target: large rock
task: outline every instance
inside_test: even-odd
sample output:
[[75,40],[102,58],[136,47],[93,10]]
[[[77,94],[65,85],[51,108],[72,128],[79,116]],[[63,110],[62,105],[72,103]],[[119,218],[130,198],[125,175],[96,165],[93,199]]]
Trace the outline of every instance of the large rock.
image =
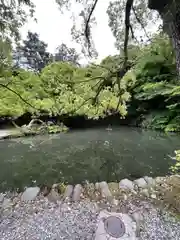
[[166,178],[166,181],[161,185],[159,193],[160,192],[164,192],[164,194],[163,198],[166,203],[174,209],[175,209],[177,214],[180,214],[180,176],[178,175],[173,175],[171,176]]
[[30,187],[26,189],[21,196],[21,200],[24,201],[31,201],[35,199],[39,193],[40,192],[40,188],[38,187]]
[[177,189],[179,189],[179,194],[180,192],[180,175],[174,175],[170,176],[168,179],[167,177],[166,183]]
[[73,191],[73,186],[71,185],[67,185],[63,196],[64,199],[70,199],[72,197]]
[[134,183],[128,179],[122,179],[119,184],[119,188],[121,189],[134,190]]
[[156,182],[155,181],[152,177],[145,176],[144,179],[147,183],[149,187],[153,186],[151,187],[155,186]]
[[74,201],[79,201],[80,199],[83,188],[82,188],[81,184],[77,184],[74,188],[72,199]]
[[99,188],[99,182],[96,182],[95,185],[95,190],[97,190],[98,192]]
[[99,183],[99,187],[101,194],[102,197],[107,198],[112,197],[112,195],[109,189],[107,182],[104,181]]
[[157,177],[156,176],[155,181],[157,184],[161,184],[164,183],[165,179],[166,181],[166,177]]
[[140,178],[136,180],[134,180],[134,184],[138,186],[140,188],[146,188],[148,185],[144,178]]
[[119,183],[115,182],[112,182],[108,183],[108,185],[109,189],[113,195],[115,195],[119,193]]
[[58,192],[56,192],[53,188],[47,197],[48,199],[48,200],[52,202],[56,203],[58,203],[56,202],[61,200],[60,194],[59,196]]

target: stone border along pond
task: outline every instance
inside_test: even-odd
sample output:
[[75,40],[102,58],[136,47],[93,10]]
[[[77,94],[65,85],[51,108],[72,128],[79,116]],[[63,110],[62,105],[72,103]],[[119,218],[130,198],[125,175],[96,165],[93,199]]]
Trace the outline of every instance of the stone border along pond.
[[[96,203],[99,210],[105,209],[108,211],[101,213],[104,223],[108,224],[105,220],[105,215],[110,217],[109,219],[109,225],[113,220],[112,216],[110,216],[110,212],[118,213],[125,217],[127,221],[131,221],[134,222],[136,230],[135,232],[137,236],[140,231],[142,221],[143,221],[142,215],[140,211],[129,211],[127,203],[131,202],[136,205],[145,201],[170,212],[178,219],[180,215],[180,175],[171,175],[173,176],[159,177],[154,178],[146,176],[133,181],[126,179],[121,180],[119,183],[112,182],[108,183],[104,181],[93,184],[88,182],[83,186],[80,184],[74,185],[55,184],[50,188],[45,186],[41,188],[39,186],[26,188],[24,192],[20,193],[14,192],[0,193],[0,224],[1,222],[1,216],[6,217],[13,212],[12,211],[20,206],[29,202],[32,206],[37,204],[39,198],[46,198],[48,202],[56,204],[61,203],[75,204],[75,202],[82,202],[86,200]],[[124,234],[128,226],[124,226],[123,222],[121,222],[121,230],[116,231],[112,227],[111,231],[115,231],[114,236],[119,234],[119,236]],[[121,239],[127,239],[125,238],[118,238]],[[129,239],[135,239],[133,238],[126,238]]]

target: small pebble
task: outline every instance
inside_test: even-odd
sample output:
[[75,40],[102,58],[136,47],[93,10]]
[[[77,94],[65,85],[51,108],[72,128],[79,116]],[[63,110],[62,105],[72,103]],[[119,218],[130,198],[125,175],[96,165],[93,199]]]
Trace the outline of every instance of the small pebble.
[[156,197],[157,199],[156,194],[151,194],[151,198],[156,199]]

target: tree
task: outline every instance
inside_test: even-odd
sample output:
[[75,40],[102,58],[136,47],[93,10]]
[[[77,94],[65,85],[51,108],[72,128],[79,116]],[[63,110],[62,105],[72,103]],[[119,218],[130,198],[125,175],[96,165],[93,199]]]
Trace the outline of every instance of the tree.
[[[155,24],[159,26],[161,22],[159,21],[160,16],[154,11],[152,11],[148,8],[147,3],[148,5],[147,0],[135,0],[132,7],[131,11],[130,22],[131,20],[130,27],[130,31],[131,33],[129,37],[129,43],[141,43],[150,40],[151,34],[148,30],[149,26],[150,25]],[[124,12],[126,7],[127,0],[118,0],[110,2],[108,7],[107,12],[109,19],[109,26],[116,40],[115,45],[117,49],[122,49],[125,38],[125,27],[126,27],[124,23],[125,21],[125,16]],[[141,33],[139,37],[138,36],[138,30],[141,30]]]
[[6,39],[0,38],[0,77],[8,74],[8,70],[10,69],[12,63],[11,52],[12,48],[11,43],[9,40],[10,39]]
[[[155,10],[160,16],[163,22],[163,29],[167,32],[169,36],[172,40],[173,46],[176,53],[176,57],[177,71],[180,76],[180,26],[179,28],[180,22],[180,4],[179,0],[163,0],[159,1],[155,0],[140,1],[132,0],[125,0],[127,1],[116,1],[116,3],[121,2],[121,8],[112,8],[112,3],[109,9],[109,15],[112,16],[111,11],[112,9],[116,13],[114,18],[110,19],[110,25],[113,30],[114,36],[119,38],[120,36],[118,33],[118,23],[117,19],[120,15],[124,16],[124,20],[120,20],[121,26],[122,24],[125,26],[124,43],[124,62],[123,69],[126,69],[128,54],[127,48],[129,40],[134,39],[134,35],[133,28],[132,24],[133,20],[131,16],[132,12],[134,13],[134,18],[136,19],[136,23],[138,23],[145,29],[146,25],[147,15],[151,14],[150,10]],[[84,0],[76,1],[81,3],[84,8],[83,14],[79,14],[83,17],[84,25],[82,30],[86,41],[86,45],[89,46],[91,41],[91,20],[94,16],[93,14],[97,4],[98,4],[98,0],[90,0],[92,1]],[[70,1],[55,0],[61,8],[64,6],[69,7]],[[131,32],[131,38],[129,37]],[[119,42],[122,44],[122,41]]]
[[18,56],[23,65],[24,64],[26,63],[23,60],[23,56],[27,61],[26,65],[30,68],[34,70],[39,71],[52,61],[52,57],[50,53],[46,51],[47,47],[47,44],[43,41],[39,39],[39,35],[36,33],[28,32],[27,38],[28,39],[23,41],[23,45],[18,46],[16,50],[16,60]]
[[[28,17],[28,16],[33,17],[34,11],[34,5],[31,0],[14,0],[8,1],[0,0],[0,29],[1,37],[5,38],[7,37],[15,40],[16,41],[20,39],[19,28],[27,21]],[[29,12],[24,10],[24,8],[25,4],[26,6],[29,11]]]
[[78,54],[75,49],[76,48],[68,48],[65,43],[61,44],[61,45],[57,47],[55,55],[55,61],[63,61],[73,63],[76,65],[80,65],[79,64],[78,62],[80,58]]
[[[99,66],[79,67],[76,66],[67,62],[53,62],[47,66],[38,74],[25,70],[19,70],[19,74],[16,76],[11,76],[11,81],[6,85],[2,85],[0,82],[0,116],[18,117],[26,113],[30,113],[33,115],[60,116],[64,115],[71,116],[84,116],[93,119],[97,119],[101,117],[105,117],[110,114],[117,113],[124,117],[126,113],[126,103],[130,100],[130,95],[126,90],[126,85],[122,86],[124,90],[121,95],[121,102],[119,102],[119,94],[117,86],[112,87],[106,86],[102,86],[100,79],[105,77],[110,73]],[[2,76],[2,81],[6,78]],[[101,90],[99,94],[96,93]]]

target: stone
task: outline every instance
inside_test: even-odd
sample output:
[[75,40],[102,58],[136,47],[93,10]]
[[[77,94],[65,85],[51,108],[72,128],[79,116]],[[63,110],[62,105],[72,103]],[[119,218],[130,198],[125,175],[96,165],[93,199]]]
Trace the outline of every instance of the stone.
[[180,179],[179,175],[173,175],[171,176],[166,180],[167,184],[171,185],[172,187],[177,189],[177,191],[178,189],[180,193]]
[[91,209],[91,210],[94,214],[98,214],[96,213],[99,212],[99,207],[97,203],[96,202],[92,202],[90,203]]
[[134,180],[134,184],[138,186],[138,188],[146,188],[148,185],[144,178],[138,178],[140,179]]
[[145,176],[144,179],[147,183],[149,187],[150,186],[155,186],[155,180],[151,177]]
[[42,190],[41,188],[41,191],[44,197],[45,197],[50,193],[51,189],[50,187],[46,186],[44,186]]
[[136,211],[131,214],[132,219],[136,222],[136,236],[139,237],[140,235],[140,228],[142,221],[143,223],[144,218],[141,212],[140,211]]
[[117,239],[122,240],[136,240],[136,224],[130,216],[126,214],[119,213],[113,212],[109,212],[105,210],[104,210],[100,212],[100,213],[97,220],[98,224],[95,234],[95,240]]
[[73,186],[71,185],[67,185],[64,193],[63,198],[66,199],[68,198],[69,200],[72,196],[73,192]]
[[132,217],[134,221],[139,222],[139,223],[143,221],[144,217],[143,219],[143,216],[140,211],[136,211],[132,213],[131,216]]
[[99,190],[99,183],[97,181],[95,184],[95,189],[98,190]]
[[119,202],[119,200],[113,198],[112,203],[113,205],[118,206]]
[[35,199],[39,193],[40,192],[40,188],[38,187],[30,187],[26,189],[21,196],[21,200],[24,201],[31,201],[35,200]]
[[95,185],[92,183],[88,183],[87,185],[86,183],[85,190],[87,195],[91,198],[93,198],[95,194]]
[[72,199],[74,201],[79,201],[81,196],[82,190],[83,190],[81,184],[77,184],[74,188]]
[[60,194],[59,196],[58,192],[56,192],[53,188],[50,193],[49,193],[47,197],[49,201],[56,203],[58,203],[56,202],[61,200]]
[[140,191],[140,195],[141,194],[144,196],[148,198],[149,197],[149,193],[148,189],[143,189]]
[[52,185],[52,189],[57,189],[58,188],[58,184],[56,183]]
[[123,198],[126,202],[128,198],[129,197],[125,194],[123,194]]
[[2,203],[1,207],[4,209],[10,208],[12,205],[12,201],[10,199],[6,198],[5,197]]
[[151,198],[156,199],[157,197],[155,193],[153,193],[152,195],[151,193]]
[[159,184],[163,183],[164,182],[166,178],[164,177],[156,177],[155,180],[156,183]]
[[0,193],[0,203],[2,203],[4,199],[4,194]]
[[108,183],[108,185],[109,189],[113,195],[116,195],[119,191],[119,184],[116,182],[112,182]]
[[124,179],[120,181],[119,186],[120,189],[134,190],[134,183],[128,179]]
[[14,197],[12,201],[14,206],[17,204],[18,204],[19,200],[20,200],[19,197]]
[[100,190],[101,194],[102,197],[107,198],[112,197],[112,195],[109,189],[107,182],[103,181],[104,182],[100,182],[99,185]]

